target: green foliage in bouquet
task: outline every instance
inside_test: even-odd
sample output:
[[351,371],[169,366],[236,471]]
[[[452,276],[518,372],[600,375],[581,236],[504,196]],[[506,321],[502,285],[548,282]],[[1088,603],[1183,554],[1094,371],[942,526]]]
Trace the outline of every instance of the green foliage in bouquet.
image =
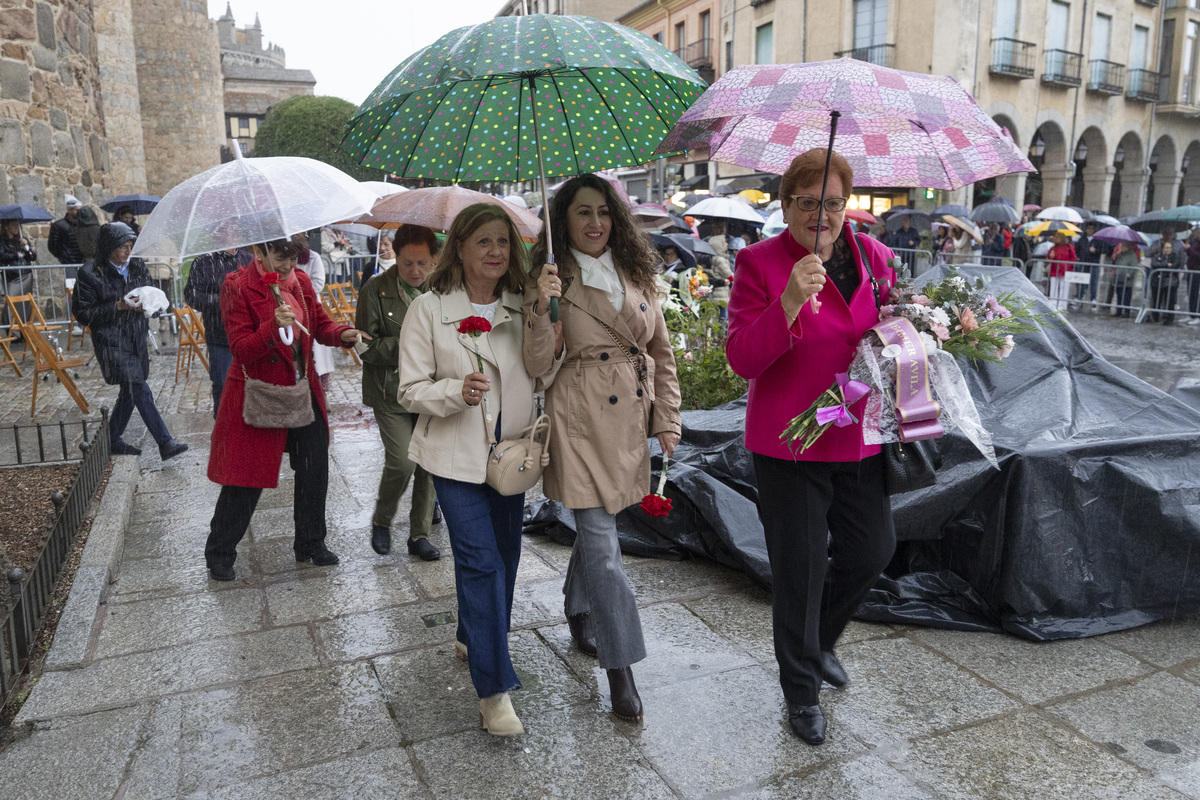
[[703,300],[698,303],[698,313],[683,308],[675,302],[667,301],[663,303],[664,316],[673,342],[683,410],[707,410],[738,398],[748,390],[748,382],[732,371],[725,356],[725,328],[719,317],[720,305],[715,301]]

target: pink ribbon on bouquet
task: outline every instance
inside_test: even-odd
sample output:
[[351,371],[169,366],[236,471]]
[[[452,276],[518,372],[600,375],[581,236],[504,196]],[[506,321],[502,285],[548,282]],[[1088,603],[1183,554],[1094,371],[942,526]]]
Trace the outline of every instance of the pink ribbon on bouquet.
[[896,385],[896,411],[901,442],[909,442],[924,439],[937,438],[944,435],[944,430],[938,419],[941,406],[932,398],[927,351],[916,330],[908,319],[894,316],[872,328],[885,346],[896,344],[901,350],[897,358]]
[[848,373],[837,373],[835,377],[844,402],[838,405],[817,410],[815,418],[818,425],[825,425],[831,422],[838,427],[844,427],[857,421],[849,411],[848,406],[852,405],[869,392],[869,386],[863,382],[849,379]]

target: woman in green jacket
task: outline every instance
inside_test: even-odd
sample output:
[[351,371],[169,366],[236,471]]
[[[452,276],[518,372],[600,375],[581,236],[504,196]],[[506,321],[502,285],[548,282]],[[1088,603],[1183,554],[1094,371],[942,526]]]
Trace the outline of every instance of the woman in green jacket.
[[432,230],[417,225],[404,225],[397,232],[391,246],[395,254],[395,263],[369,280],[361,289],[356,312],[356,327],[374,336],[361,356],[363,367],[363,403],[373,409],[384,447],[385,460],[372,521],[371,546],[380,555],[389,554],[391,547],[391,523],[409,481],[413,479],[413,491],[408,552],[427,561],[438,560],[441,551],[428,540],[436,500],[431,476],[408,458],[409,443],[418,416],[409,412],[398,403],[399,333],[409,306],[424,291],[422,287],[435,259],[439,244]]

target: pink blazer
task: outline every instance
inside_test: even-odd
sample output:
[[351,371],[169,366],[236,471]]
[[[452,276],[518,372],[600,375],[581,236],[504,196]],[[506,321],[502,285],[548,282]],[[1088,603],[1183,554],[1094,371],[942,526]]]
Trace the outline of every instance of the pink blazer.
[[[830,280],[819,294],[820,312],[815,315],[807,302],[790,328],[780,301],[794,263],[809,253],[786,231],[739,251],[729,307],[727,354],[732,369],[750,382],[744,441],[750,451],[779,459],[807,461],[857,461],[880,452],[879,445],[864,446],[860,424],[829,428],[804,454],[794,453],[779,437],[790,420],[807,409],[815,399],[834,383],[836,373],[847,370],[862,335],[878,321],[878,311],[869,275],[861,260],[856,256],[861,280],[848,305]],[[895,255],[888,247],[866,235],[856,236],[863,257],[869,259],[885,297],[896,277],[887,260]],[[850,407],[855,417],[860,419],[864,399]],[[843,227],[843,236],[853,235],[849,224]]]

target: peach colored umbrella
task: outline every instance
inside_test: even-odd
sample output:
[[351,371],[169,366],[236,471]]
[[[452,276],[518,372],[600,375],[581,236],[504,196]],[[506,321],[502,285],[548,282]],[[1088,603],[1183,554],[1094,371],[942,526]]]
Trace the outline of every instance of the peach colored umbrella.
[[414,224],[444,231],[449,229],[455,217],[467,207],[479,203],[488,203],[501,207],[513,222],[523,237],[536,238],[542,225],[541,220],[534,214],[494,196],[464,188],[456,185],[415,189],[381,198],[369,212],[347,221],[384,229],[394,229],[403,224]]

